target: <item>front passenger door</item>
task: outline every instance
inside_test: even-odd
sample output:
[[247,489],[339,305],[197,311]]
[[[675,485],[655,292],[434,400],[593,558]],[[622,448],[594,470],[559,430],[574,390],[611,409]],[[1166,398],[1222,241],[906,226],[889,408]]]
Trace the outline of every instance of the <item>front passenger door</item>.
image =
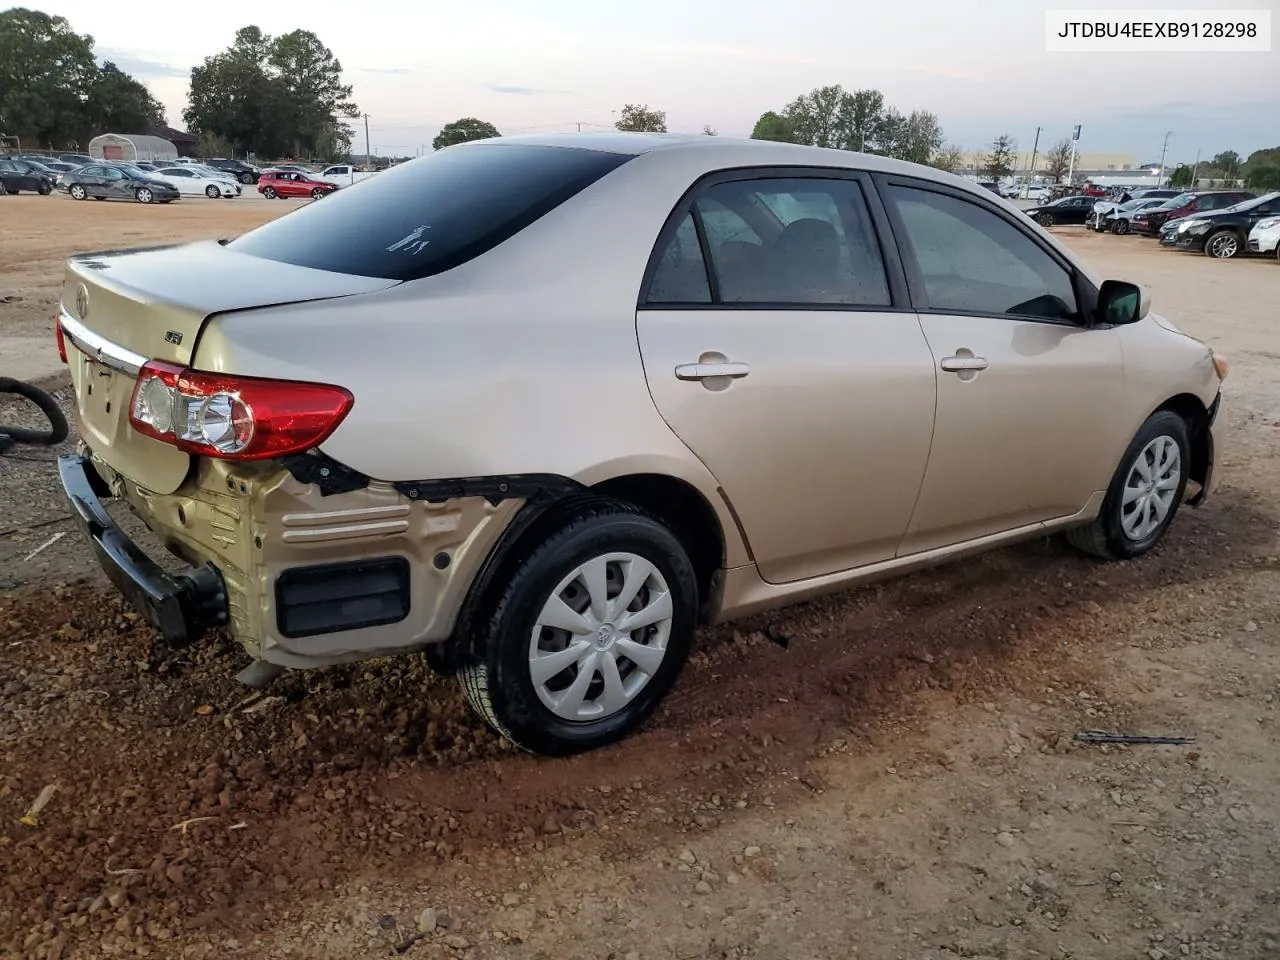
[[938,397],[933,442],[924,482],[900,555],[932,550],[1079,513],[1107,486],[1131,426],[1118,419],[1124,372],[1119,338],[1112,330],[1087,326],[1071,266],[1012,214],[957,190],[905,178],[884,178],[879,182],[912,280],[913,297],[938,373]]

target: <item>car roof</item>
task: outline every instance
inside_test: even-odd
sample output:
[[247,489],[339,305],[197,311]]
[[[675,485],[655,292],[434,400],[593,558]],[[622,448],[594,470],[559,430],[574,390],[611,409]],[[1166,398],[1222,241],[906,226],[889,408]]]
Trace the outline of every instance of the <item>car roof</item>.
[[977,184],[938,169],[881,156],[844,150],[762,140],[701,135],[618,132],[594,132],[590,133],[535,133],[473,141],[456,145],[450,149],[467,149],[485,145],[516,146],[523,145],[573,148],[637,156],[645,155],[657,162],[662,156],[697,155],[708,171],[741,166],[823,166],[925,177],[974,192],[979,189]]

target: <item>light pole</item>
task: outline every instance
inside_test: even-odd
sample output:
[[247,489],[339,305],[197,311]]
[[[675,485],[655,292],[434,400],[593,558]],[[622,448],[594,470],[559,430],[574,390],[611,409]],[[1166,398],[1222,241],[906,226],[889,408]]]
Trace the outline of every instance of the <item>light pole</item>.
[[369,132],[369,128],[368,123],[370,114],[364,113],[363,116],[365,128],[366,144],[366,165],[372,165],[372,161],[370,153]]
[[1168,140],[1171,135],[1171,131],[1167,131],[1164,136],[1160,161],[1158,181],[1157,186],[1160,186],[1164,182],[1165,162],[1167,151]]
[[1068,185],[1073,184],[1074,176],[1074,166],[1076,155],[1076,146],[1080,137],[1081,127],[1079,124],[1074,127],[1071,148],[1068,176]]
[[1028,167],[1026,180],[1023,189],[1020,193],[1024,199],[1028,196],[1030,180],[1035,176],[1035,163],[1038,153],[1038,141],[1043,127],[1037,126],[1031,159]]

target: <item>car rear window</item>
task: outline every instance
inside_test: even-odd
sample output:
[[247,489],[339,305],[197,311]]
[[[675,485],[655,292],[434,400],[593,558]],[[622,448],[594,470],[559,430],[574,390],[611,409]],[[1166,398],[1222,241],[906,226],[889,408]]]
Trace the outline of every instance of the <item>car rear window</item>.
[[476,257],[509,238],[630,159],[632,155],[577,148],[506,144],[478,144],[444,149],[380,173],[257,228],[230,242],[227,248],[266,259],[323,270],[406,282],[440,273]]

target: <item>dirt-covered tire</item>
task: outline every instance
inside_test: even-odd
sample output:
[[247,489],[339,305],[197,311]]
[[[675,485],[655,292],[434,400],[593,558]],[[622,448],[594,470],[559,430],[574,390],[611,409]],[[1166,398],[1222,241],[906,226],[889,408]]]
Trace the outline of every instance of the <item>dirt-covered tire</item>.
[[676,536],[653,516],[627,503],[590,497],[567,506],[495,593],[497,601],[463,655],[459,676],[472,708],[496,730],[523,750],[546,755],[566,755],[593,749],[624,738],[643,723],[675,682],[687,658],[695,629],[699,602],[695,570]]
[[1187,423],[1180,415],[1169,411],[1158,411],[1145,421],[1129,445],[1110,483],[1099,515],[1090,525],[1070,530],[1066,536],[1071,545],[1085,553],[1107,560],[1131,559],[1145,554],[1158,544],[1172,523],[1184,495],[1190,463],[1190,445]]

